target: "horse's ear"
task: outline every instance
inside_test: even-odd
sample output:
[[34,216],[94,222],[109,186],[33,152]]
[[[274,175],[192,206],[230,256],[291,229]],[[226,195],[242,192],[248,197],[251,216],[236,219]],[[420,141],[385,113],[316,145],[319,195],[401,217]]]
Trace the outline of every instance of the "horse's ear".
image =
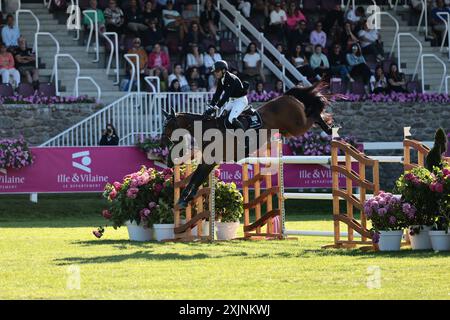
[[165,118],[169,118],[170,115],[164,110],[162,110],[162,113]]
[[171,110],[171,115],[175,117],[176,115],[175,109],[172,107]]

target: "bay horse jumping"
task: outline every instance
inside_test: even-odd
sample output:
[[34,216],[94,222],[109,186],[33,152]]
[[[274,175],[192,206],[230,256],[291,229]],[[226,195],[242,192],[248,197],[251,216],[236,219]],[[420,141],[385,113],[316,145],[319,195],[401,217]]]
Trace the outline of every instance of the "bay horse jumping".
[[[284,137],[294,137],[299,136],[305,133],[315,125],[320,126],[327,134],[331,135],[331,128],[328,124],[332,122],[332,116],[325,111],[330,102],[328,94],[322,92],[325,86],[321,83],[307,88],[293,88],[289,90],[282,95],[266,103],[257,109],[262,121],[262,127],[259,129],[276,130]],[[175,113],[172,108],[172,113],[163,112],[166,118],[161,139],[161,146],[166,147],[170,142],[177,143],[181,141],[176,142],[171,140],[172,133],[177,129],[184,129],[188,131],[191,137],[194,137],[194,122],[201,121],[202,125],[202,133],[209,129],[218,129],[225,135],[227,130],[223,117],[217,118],[209,118],[205,119],[203,115],[186,113]],[[181,196],[178,205],[181,208],[185,208],[189,202],[194,197],[202,183],[206,180],[211,171],[220,163],[207,164],[202,161],[198,166]],[[213,142],[209,141],[202,141],[201,151]],[[233,161],[238,161],[245,157],[238,158],[236,151],[236,157]],[[222,161],[226,161],[225,157]]]

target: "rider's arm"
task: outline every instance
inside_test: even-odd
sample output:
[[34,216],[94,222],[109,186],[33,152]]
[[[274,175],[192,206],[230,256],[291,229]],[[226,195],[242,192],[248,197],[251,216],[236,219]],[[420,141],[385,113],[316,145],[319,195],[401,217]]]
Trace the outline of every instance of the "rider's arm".
[[223,91],[223,86],[221,80],[218,80],[217,82],[217,86],[216,91],[212,98],[211,103],[212,106],[216,105],[219,100],[221,95]]
[[238,83],[237,81],[232,81],[232,85],[228,87],[227,86],[227,90],[225,90],[223,95],[219,102],[218,102],[217,106],[220,108],[227,102],[230,97],[232,92],[237,89]]

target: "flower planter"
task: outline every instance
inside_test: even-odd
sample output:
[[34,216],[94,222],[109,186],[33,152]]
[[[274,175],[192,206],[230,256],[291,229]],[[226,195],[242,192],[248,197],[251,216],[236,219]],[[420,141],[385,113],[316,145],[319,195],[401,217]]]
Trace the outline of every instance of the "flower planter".
[[236,237],[237,230],[240,225],[240,222],[217,222],[216,225],[216,235],[218,240],[230,240]]
[[174,224],[153,224],[153,228],[155,237],[155,240],[160,241],[168,239],[174,239]]
[[[412,250],[428,250],[432,249],[431,241],[430,240],[429,231],[431,230],[431,226],[423,226],[420,230],[419,234],[409,235]],[[413,228],[417,228],[420,226],[412,226],[411,225],[410,230]]]
[[378,245],[380,251],[398,251],[400,250],[401,242],[403,234],[403,230],[396,230],[394,231],[379,231],[380,236],[379,240]]
[[[205,237],[209,235],[209,221],[202,220],[202,232],[201,236],[205,236]],[[193,229],[192,227],[191,233],[193,236],[197,236],[197,227],[196,225]],[[181,226],[182,225],[186,223],[186,220],[185,219],[181,219],[180,222]]]
[[441,231],[429,231],[429,235],[432,245],[432,249],[435,251],[450,251],[450,230],[447,231],[449,232]]
[[153,239],[153,230],[150,228],[145,227],[137,224],[135,220],[132,222],[128,221],[124,224],[126,224],[128,230],[129,238],[132,241],[149,241]]

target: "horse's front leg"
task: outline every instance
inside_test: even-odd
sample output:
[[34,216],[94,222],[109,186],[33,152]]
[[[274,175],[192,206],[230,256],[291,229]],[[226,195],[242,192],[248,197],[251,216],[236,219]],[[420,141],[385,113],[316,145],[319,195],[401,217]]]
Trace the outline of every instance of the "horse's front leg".
[[332,135],[332,127],[327,124],[322,117],[319,117],[316,121],[315,123],[320,126],[320,127],[323,131],[329,135]]
[[194,172],[191,178],[189,183],[183,191],[178,202],[179,208],[186,208],[189,202],[194,198],[197,193],[199,188],[205,181],[209,175],[216,165],[214,164],[200,164]]

